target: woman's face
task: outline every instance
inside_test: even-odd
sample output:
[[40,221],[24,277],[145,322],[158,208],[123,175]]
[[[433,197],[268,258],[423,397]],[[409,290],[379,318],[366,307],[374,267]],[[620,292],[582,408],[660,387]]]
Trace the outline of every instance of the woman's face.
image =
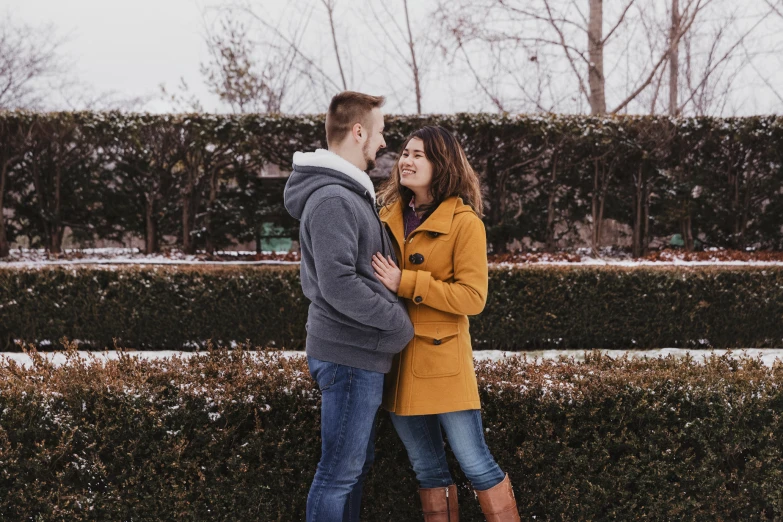
[[400,175],[400,184],[416,192],[423,189],[428,191],[431,185],[432,177],[432,165],[425,155],[423,141],[418,138],[412,138],[407,144],[401,155],[398,164]]

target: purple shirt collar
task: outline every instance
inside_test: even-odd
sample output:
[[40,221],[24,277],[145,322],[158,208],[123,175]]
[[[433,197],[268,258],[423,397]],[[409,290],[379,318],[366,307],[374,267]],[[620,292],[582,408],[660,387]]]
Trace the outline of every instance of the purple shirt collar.
[[415,211],[415,199],[416,198],[412,197],[410,203],[405,207],[403,211],[404,229],[406,239],[410,234],[412,232],[421,225],[422,221],[417,215]]

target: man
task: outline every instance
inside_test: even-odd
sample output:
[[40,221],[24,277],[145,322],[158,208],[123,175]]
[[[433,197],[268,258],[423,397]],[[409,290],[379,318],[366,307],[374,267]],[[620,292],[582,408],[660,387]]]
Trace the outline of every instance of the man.
[[322,453],[307,500],[307,522],[358,521],[363,481],[374,459],[375,417],[382,400],[384,374],[390,370],[392,359],[413,338],[413,328],[404,304],[375,277],[371,262],[373,254],[379,252],[396,262],[391,242],[376,210],[374,188],[366,171],[374,167],[377,152],[384,147],[382,106],[385,98],[354,92],[343,92],[332,98],[326,119],[327,150],[320,149],[312,153],[294,153],[293,172],[287,182],[284,195],[287,212],[300,221],[301,281],[303,292],[311,302],[308,313],[306,347],[310,372],[322,392],[321,428]]

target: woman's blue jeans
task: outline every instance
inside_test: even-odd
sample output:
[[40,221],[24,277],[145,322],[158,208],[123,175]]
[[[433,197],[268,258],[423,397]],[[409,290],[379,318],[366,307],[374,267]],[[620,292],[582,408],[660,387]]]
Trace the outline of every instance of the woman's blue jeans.
[[421,488],[445,487],[453,483],[447,464],[443,436],[444,432],[461,468],[476,490],[482,491],[491,488],[504,480],[505,475],[492,457],[484,439],[480,410],[466,410],[430,415],[402,416],[390,413],[391,420],[406,449],[411,463]]

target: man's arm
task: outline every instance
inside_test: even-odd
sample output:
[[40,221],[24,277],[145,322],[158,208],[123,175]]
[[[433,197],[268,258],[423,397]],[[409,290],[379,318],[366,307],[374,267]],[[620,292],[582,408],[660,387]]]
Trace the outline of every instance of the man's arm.
[[377,293],[356,275],[356,267],[358,260],[358,224],[350,203],[342,197],[335,196],[318,203],[311,213],[308,224],[317,279],[321,294],[326,301],[339,312],[359,322],[383,331],[394,331],[405,327],[409,319],[403,307],[389,301]]

